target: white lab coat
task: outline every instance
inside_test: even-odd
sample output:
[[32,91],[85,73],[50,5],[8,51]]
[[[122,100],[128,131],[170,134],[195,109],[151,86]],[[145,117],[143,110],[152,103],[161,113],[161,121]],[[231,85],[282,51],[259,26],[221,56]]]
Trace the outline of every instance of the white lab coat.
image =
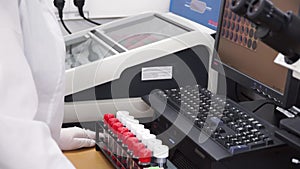
[[0,169],[67,169],[74,168],[61,151],[56,143],[59,138],[60,129],[63,116],[64,78],[64,57],[65,53],[64,44],[57,21],[52,11],[51,4],[52,0],[0,0],[0,88]]

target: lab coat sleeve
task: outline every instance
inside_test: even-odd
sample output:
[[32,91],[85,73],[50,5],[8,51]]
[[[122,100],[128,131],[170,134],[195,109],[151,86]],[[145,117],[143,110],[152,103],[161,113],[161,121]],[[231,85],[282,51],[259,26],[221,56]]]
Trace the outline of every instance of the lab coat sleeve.
[[13,169],[20,169],[24,168],[33,169],[69,169],[74,168],[72,164],[65,157],[52,137],[48,125],[44,122],[34,120],[38,110],[38,95],[30,67],[25,57],[22,30],[20,20],[20,15],[18,7],[20,0],[0,0],[0,19],[1,23],[0,30],[0,111],[0,132],[1,136],[0,141],[0,168]]
[[54,140],[51,136],[50,131],[48,127],[45,123],[37,121],[26,120],[3,115],[0,115],[0,121],[1,125],[0,130],[1,135],[0,154],[0,168],[11,169],[69,169],[74,168],[72,165],[62,153]]

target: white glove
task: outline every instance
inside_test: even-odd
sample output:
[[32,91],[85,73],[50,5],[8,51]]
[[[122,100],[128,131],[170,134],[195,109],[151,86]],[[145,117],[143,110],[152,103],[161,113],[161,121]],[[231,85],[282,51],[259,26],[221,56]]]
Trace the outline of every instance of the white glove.
[[91,147],[95,145],[95,132],[77,127],[73,127],[69,128],[63,128],[61,129],[60,138],[58,144],[62,151],[63,150],[72,150],[81,148],[86,147]]

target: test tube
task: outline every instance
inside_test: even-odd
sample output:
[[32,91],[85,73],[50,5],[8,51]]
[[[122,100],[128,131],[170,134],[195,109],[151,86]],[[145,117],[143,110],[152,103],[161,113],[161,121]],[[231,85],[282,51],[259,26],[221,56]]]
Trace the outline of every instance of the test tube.
[[143,130],[144,129],[144,125],[140,124],[134,124],[136,125],[131,125],[131,129],[130,129],[132,133],[135,133],[133,134],[137,135],[137,131],[139,130]]
[[148,141],[154,139],[156,139],[156,136],[153,134],[144,134],[146,135],[142,135],[141,140],[142,143],[146,144],[147,142]]
[[127,152],[132,155],[133,150],[133,146],[134,144],[139,142],[139,140],[135,137],[131,137],[127,139],[126,142],[128,149],[128,151]]
[[124,118],[123,122],[125,126],[127,122],[132,122],[130,121],[136,122],[136,120],[138,124],[138,121],[136,119],[135,120],[133,116],[123,116],[123,120]]
[[109,134],[108,127],[109,119],[114,118],[115,118],[114,114],[108,113],[106,114],[104,114],[103,119],[104,133],[103,132],[104,138],[104,140],[103,141],[105,146],[103,147],[105,147],[105,151],[107,151],[107,153],[111,153],[108,151],[110,151],[109,146],[109,139],[110,135]]
[[124,127],[120,127],[118,128],[116,134],[117,132],[117,157],[119,161],[122,161],[122,157],[124,153],[123,152],[124,150],[122,146],[122,134],[129,131],[128,128]]
[[154,151],[154,147],[161,145],[162,145],[162,141],[158,139],[149,139],[151,140],[147,140],[145,143],[148,149],[151,149],[149,150]]
[[157,165],[158,164],[159,167],[164,167],[164,166],[166,163],[167,158],[169,155],[169,147],[165,145],[157,145],[159,146],[155,146],[153,152],[154,161]]
[[137,123],[139,122],[137,121],[128,121],[126,122],[126,126],[131,132],[135,127],[137,125],[141,125]]
[[125,116],[129,116],[129,112],[127,111],[118,111],[116,114],[116,118],[120,119],[120,117]]
[[150,165],[152,156],[152,151],[150,149],[146,148],[143,148],[139,150],[138,157],[139,159],[138,164],[144,167],[146,167]]
[[146,147],[143,143],[139,142],[132,145],[134,146],[132,146],[133,152],[133,157],[134,159],[138,159],[139,153],[140,150],[144,148],[146,148]]
[[104,126],[107,127],[108,121],[110,118],[115,118],[114,114],[108,113],[106,114],[104,114],[103,118]]
[[118,119],[114,118],[110,118],[108,121],[108,130],[109,134],[108,137],[109,135],[108,140],[108,148],[110,152],[110,153],[112,156],[115,152],[114,148],[115,142],[114,137],[113,139],[114,134],[113,132],[113,128],[112,128],[115,123],[120,123]]
[[122,138],[122,146],[123,150],[124,150],[121,158],[123,159],[121,161],[123,165],[127,168],[128,168],[129,161],[130,157],[127,152],[128,148],[128,147],[126,143],[127,143],[127,139],[131,137],[134,137],[134,134],[130,132],[124,132],[122,135],[121,140]]
[[140,140],[142,141],[142,137],[146,135],[149,135],[150,134],[150,130],[149,129],[145,129],[144,128],[136,130],[136,137]]

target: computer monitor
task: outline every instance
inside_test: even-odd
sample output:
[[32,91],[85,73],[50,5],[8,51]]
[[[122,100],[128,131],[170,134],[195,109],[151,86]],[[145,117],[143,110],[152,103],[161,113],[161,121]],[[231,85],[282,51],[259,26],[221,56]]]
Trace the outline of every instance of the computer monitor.
[[171,0],[170,7],[170,12],[186,18],[191,20],[202,25],[215,31],[217,30],[219,15],[221,4],[221,0]]
[[[279,53],[262,42],[256,37],[255,32],[256,32],[255,25],[243,17],[241,17],[232,12],[229,6],[232,0],[224,0],[223,3],[220,14],[220,19],[215,46],[217,55],[214,55],[212,66],[212,68],[220,72],[222,68],[224,68],[225,76],[230,79],[247,88],[252,89],[256,92],[265,97],[284,107],[288,107],[295,104],[297,95],[298,81],[292,77],[292,72],[274,63],[274,59]],[[299,0],[272,0],[273,3],[279,8],[284,11],[292,10],[293,12],[297,14],[299,10],[300,2]]]

